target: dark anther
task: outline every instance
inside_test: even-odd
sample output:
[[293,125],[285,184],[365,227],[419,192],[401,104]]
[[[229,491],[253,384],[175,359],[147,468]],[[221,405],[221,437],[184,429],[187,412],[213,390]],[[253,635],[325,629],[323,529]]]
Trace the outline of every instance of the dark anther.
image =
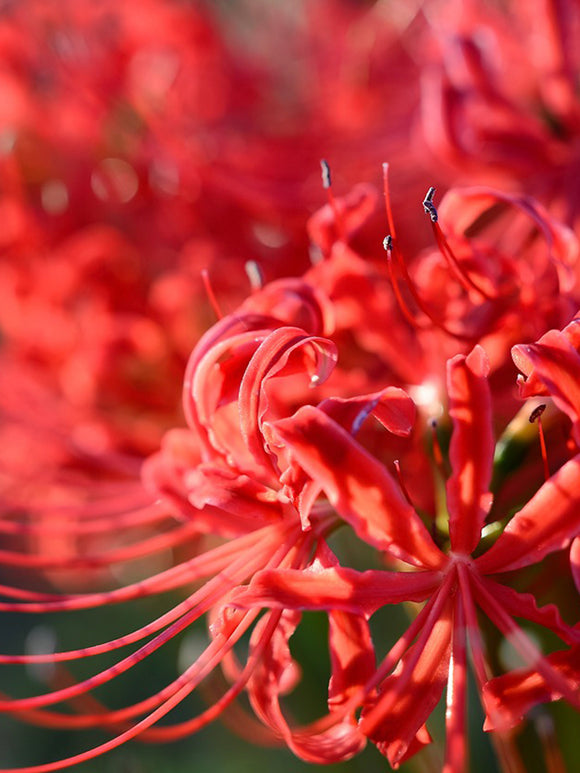
[[425,213],[428,214],[432,222],[438,222],[438,213],[436,208],[432,200],[435,193],[435,189],[432,185],[429,189],[422,203]]
[[322,183],[324,189],[329,189],[331,186],[331,176],[330,167],[328,163],[324,158],[320,162],[322,174]]
[[384,238],[383,242],[383,246],[386,251],[390,251],[392,248],[392,235],[388,235]]
[[546,408],[546,404],[540,404],[532,411],[529,417],[529,422],[534,423],[542,415]]

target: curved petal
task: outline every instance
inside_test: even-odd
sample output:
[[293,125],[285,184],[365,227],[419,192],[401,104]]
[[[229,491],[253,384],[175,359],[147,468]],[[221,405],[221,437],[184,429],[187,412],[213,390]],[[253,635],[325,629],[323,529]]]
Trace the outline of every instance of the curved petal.
[[247,588],[236,590],[232,596],[232,604],[244,608],[259,606],[289,609],[314,610],[339,610],[369,617],[382,606],[407,601],[424,601],[442,581],[439,572],[391,572],[379,570],[358,571],[343,567],[320,569],[315,565],[304,570],[266,570],[256,573]]
[[331,711],[339,711],[348,700],[360,690],[373,675],[375,668],[375,653],[368,624],[363,615],[334,610],[329,612],[329,647],[331,662],[331,677],[329,685],[328,705]]
[[528,376],[528,380],[521,385],[520,391],[523,396],[540,393],[550,395],[559,409],[566,413],[575,425],[576,441],[580,440],[580,356],[570,342],[569,338],[559,331],[552,330],[547,333],[535,344],[522,344],[513,348],[512,356],[516,365]]
[[369,184],[358,184],[345,196],[334,199],[334,207],[329,204],[325,205],[312,215],[307,224],[308,234],[313,243],[318,245],[325,256],[329,254],[334,243],[339,240],[348,240],[369,218],[373,213],[376,207],[378,196],[376,189]]
[[487,587],[493,594],[496,600],[500,603],[507,613],[514,617],[519,617],[536,623],[552,631],[568,644],[575,644],[580,643],[580,630],[568,625],[562,620],[558,607],[554,604],[548,604],[539,608],[533,595],[528,593],[521,593],[509,587],[486,578]]
[[[505,730],[517,725],[532,708],[539,704],[560,699],[561,695],[548,686],[544,678],[533,669],[520,669],[490,680],[482,689],[487,712],[484,730]],[[568,682],[575,685],[577,690],[580,690],[580,646],[564,651],[559,651],[547,656],[546,659],[552,668],[564,676]]]
[[419,641],[410,648],[401,660],[395,672],[381,683],[377,696],[368,700],[361,717],[360,729],[379,746],[380,751],[388,757],[391,766],[396,767],[428,740],[422,737],[425,722],[437,704],[448,680],[452,631],[452,603],[449,598],[425,641]]
[[576,535],[580,534],[580,453],[568,462],[540,488],[533,498],[513,517],[495,544],[485,553],[476,559],[475,564],[482,574],[513,570],[539,562],[548,553],[565,548]]
[[[299,623],[300,615],[294,611],[283,611],[280,616],[277,626],[262,654],[248,686],[252,706],[259,717],[280,736],[298,757],[312,763],[330,763],[347,759],[362,750],[367,741],[359,731],[353,718],[336,713],[331,722],[318,722],[306,727],[291,728],[283,714],[279,699],[281,694],[294,682],[297,666],[290,653],[289,640]],[[267,624],[268,616],[259,621],[252,634],[251,647],[253,647]]]
[[293,457],[313,479],[317,481],[341,516],[352,525],[361,538],[411,564],[431,568],[440,568],[448,560],[434,543],[420,518],[406,500],[399,487],[383,466],[334,421],[321,411],[311,406],[305,406],[289,419],[281,420],[270,425],[271,431],[288,449]]
[[449,399],[449,412],[454,425],[449,452],[452,472],[447,484],[447,491],[451,547],[453,551],[470,554],[479,542],[482,527],[491,505],[492,496],[489,491],[494,449],[491,416],[491,396],[488,382],[489,364],[484,351],[479,345],[467,357],[459,355],[448,361],[447,375]]
[[268,406],[267,397],[264,390],[265,382],[270,378],[279,374],[288,363],[291,354],[297,350],[303,350],[308,359],[304,362],[303,370],[310,378],[312,384],[322,383],[334,368],[337,358],[336,346],[328,339],[307,335],[304,330],[294,327],[283,327],[271,332],[255,351],[244,373],[239,390],[239,408],[242,433],[248,448],[258,463],[270,466],[272,461],[264,445],[264,441],[261,431],[261,425]]
[[332,397],[324,400],[317,406],[354,436],[368,415],[372,415],[388,430],[394,434],[402,436],[409,435],[415,420],[416,410],[414,403],[404,390],[396,387],[389,387],[385,389],[371,394],[348,398]]

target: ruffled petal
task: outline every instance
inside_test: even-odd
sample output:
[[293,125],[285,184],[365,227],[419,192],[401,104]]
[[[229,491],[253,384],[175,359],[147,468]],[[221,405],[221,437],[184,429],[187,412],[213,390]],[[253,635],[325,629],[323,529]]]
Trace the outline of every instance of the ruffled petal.
[[[491,680],[482,688],[487,713],[484,730],[504,730],[516,726],[532,708],[539,704],[560,699],[561,695],[549,686],[541,675],[532,669],[519,669]],[[576,690],[580,690],[580,647],[576,646],[569,650],[556,652],[546,657],[550,666],[566,678],[569,683],[575,686]]]
[[564,465],[548,480],[542,486],[534,496],[511,520],[503,533],[492,547],[474,562],[481,573],[489,573],[512,570],[539,562],[548,553],[565,548],[580,531],[580,453]]
[[580,629],[570,626],[562,620],[558,607],[554,604],[548,604],[539,608],[533,595],[528,593],[521,593],[509,587],[486,578],[486,586],[493,594],[496,600],[500,603],[507,613],[514,617],[519,617],[538,624],[552,631],[568,644],[580,643]]
[[434,543],[422,521],[406,500],[399,487],[383,466],[334,421],[321,411],[311,406],[304,406],[292,418],[272,423],[271,431],[289,451],[291,455],[322,488],[341,516],[352,525],[361,538],[411,564],[431,568],[440,568],[448,560]]
[[318,408],[323,411],[350,433],[355,435],[364,421],[369,415],[373,415],[385,428],[394,434],[402,436],[409,435],[415,420],[416,412],[415,404],[403,389],[395,387],[389,387],[381,391],[366,395],[349,398],[332,397],[326,399],[319,404]]
[[[306,727],[292,728],[284,716],[279,700],[281,694],[294,685],[297,667],[290,653],[289,640],[300,621],[300,613],[293,611],[286,611],[281,614],[280,620],[263,653],[248,685],[252,706],[259,717],[280,736],[297,756],[308,762],[325,764],[345,760],[360,752],[366,744],[366,739],[359,731],[353,718],[348,716],[341,717],[337,715],[329,721],[322,720]],[[267,622],[261,620],[254,629],[251,645],[256,642]]]
[[556,404],[573,422],[576,442],[580,442],[580,355],[561,331],[552,330],[547,333],[535,344],[522,344],[513,348],[512,355],[515,363],[529,378],[520,387],[521,394],[526,397],[532,394],[549,394]]
[[270,333],[255,351],[244,373],[239,390],[239,404],[241,427],[245,443],[257,462],[269,466],[272,462],[264,443],[261,427],[268,405],[265,387],[268,379],[279,374],[288,364],[290,356],[298,350],[303,356],[298,369],[309,377],[311,385],[323,383],[335,366],[337,355],[336,346],[330,340],[307,335],[303,330],[293,327],[282,327]]
[[310,239],[319,247],[324,255],[328,255],[331,251],[333,244],[339,240],[348,240],[369,218],[373,213],[377,205],[378,195],[375,188],[367,184],[357,184],[346,196],[335,199],[335,208],[327,204],[317,211],[308,221],[307,228]]
[[387,604],[395,604],[404,601],[424,601],[442,581],[439,572],[390,572],[379,570],[358,571],[344,567],[320,568],[315,564],[304,570],[266,570],[256,573],[247,588],[236,590],[232,597],[232,603],[240,607],[264,606],[288,609],[315,610],[339,610],[369,617],[378,609]]
[[380,685],[378,695],[368,701],[361,717],[360,729],[379,746],[379,750],[386,755],[392,767],[396,768],[413,752],[429,741],[425,735],[424,724],[438,702],[448,679],[451,648],[452,620],[452,605],[449,599],[423,645],[418,642],[410,648],[400,662],[395,672]]

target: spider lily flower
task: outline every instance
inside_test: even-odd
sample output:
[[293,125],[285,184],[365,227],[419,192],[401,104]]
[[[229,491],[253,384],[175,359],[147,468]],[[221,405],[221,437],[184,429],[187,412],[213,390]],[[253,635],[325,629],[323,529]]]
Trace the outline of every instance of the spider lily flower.
[[[368,680],[363,672],[343,710],[350,713],[362,708],[359,728],[396,766],[430,740],[424,726],[447,684],[447,732],[446,771],[462,771],[467,765],[465,702],[468,642],[479,690],[487,685],[492,670],[476,615],[478,608],[515,647],[523,659],[544,680],[545,688],[563,696],[580,710],[580,697],[576,680],[541,653],[514,618],[519,617],[546,627],[574,649],[579,643],[579,630],[563,622],[554,605],[539,607],[533,595],[512,589],[503,575],[538,563],[548,554],[565,548],[580,531],[577,494],[580,472],[580,456],[573,457],[560,468],[511,519],[495,543],[478,556],[484,527],[493,511],[490,489],[494,450],[487,357],[480,346],[467,355],[457,355],[448,362],[449,410],[453,425],[449,457],[452,472],[446,484],[449,550],[445,551],[437,544],[392,475],[344,429],[316,407],[303,407],[292,417],[267,425],[270,444],[281,443],[312,480],[320,486],[342,519],[365,541],[398,562],[402,571],[372,570],[361,572],[341,566],[257,572],[247,588],[233,594],[235,606],[242,609],[333,610],[369,617],[381,607],[406,600],[425,602],[415,619]],[[485,708],[496,729],[509,725],[510,709],[484,691]]]
[[[143,471],[144,496],[149,495],[153,518],[174,519],[176,527],[168,534],[174,546],[184,534],[217,543],[166,570],[111,591],[76,594],[56,594],[3,584],[0,611],[24,613],[51,613],[93,609],[181,589],[190,589],[183,600],[159,617],[133,631],[106,642],[61,652],[19,655],[0,654],[0,665],[60,664],[113,652],[133,645],[133,651],[84,680],[28,698],[0,697],[0,709],[35,724],[65,728],[101,727],[116,737],[86,752],[56,762],[22,768],[29,773],[49,773],[92,758],[136,736],[152,741],[169,740],[188,735],[220,715],[247,687],[260,715],[270,725],[274,692],[264,693],[264,685],[282,682],[281,671],[295,617],[274,610],[256,622],[256,611],[230,611],[229,595],[261,569],[304,569],[314,561],[329,562],[324,540],[337,524],[337,516],[327,504],[316,501],[321,487],[305,479],[301,469],[265,441],[263,423],[289,414],[299,395],[282,376],[319,383],[333,367],[335,356],[333,343],[319,334],[330,329],[331,320],[322,295],[300,280],[286,280],[267,287],[250,298],[241,309],[219,321],[194,350],[185,378],[184,405],[190,428],[169,432],[161,451],[148,460]],[[206,614],[210,620],[209,641],[202,653],[183,673],[156,694],[121,709],[108,709],[99,702],[87,701],[87,693],[135,667]],[[413,418],[413,404],[399,388],[357,398],[325,399],[318,410],[350,426],[373,414],[396,434],[408,434]],[[348,758],[360,750],[367,741],[347,715],[328,726],[296,730],[276,724],[276,728],[296,751],[314,761]],[[198,716],[168,727],[153,727],[220,665],[230,683],[216,703]],[[359,615],[331,614],[331,639],[354,651],[363,646],[368,664],[372,656],[366,623]],[[352,688],[350,663],[338,654],[333,663],[334,699],[339,704]],[[239,664],[233,647],[254,626],[245,663]],[[78,709],[73,715],[52,708],[71,701]],[[75,561],[80,567],[92,558],[80,556]],[[287,324],[301,321],[307,329]],[[191,584],[204,583],[191,592]]]

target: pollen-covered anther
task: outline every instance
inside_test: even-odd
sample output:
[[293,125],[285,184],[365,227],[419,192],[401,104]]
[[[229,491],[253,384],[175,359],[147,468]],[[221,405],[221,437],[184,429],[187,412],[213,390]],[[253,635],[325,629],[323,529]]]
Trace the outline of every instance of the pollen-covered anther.
[[428,214],[432,222],[438,222],[438,213],[437,209],[433,203],[433,198],[436,191],[435,187],[431,186],[428,191],[422,203],[425,213]]
[[533,423],[540,419],[541,415],[543,414],[546,409],[546,404],[540,404],[532,411],[529,417],[529,423]]
[[325,159],[321,159],[320,163],[321,167],[322,179],[322,184],[324,189],[331,189],[331,173],[329,163]]

